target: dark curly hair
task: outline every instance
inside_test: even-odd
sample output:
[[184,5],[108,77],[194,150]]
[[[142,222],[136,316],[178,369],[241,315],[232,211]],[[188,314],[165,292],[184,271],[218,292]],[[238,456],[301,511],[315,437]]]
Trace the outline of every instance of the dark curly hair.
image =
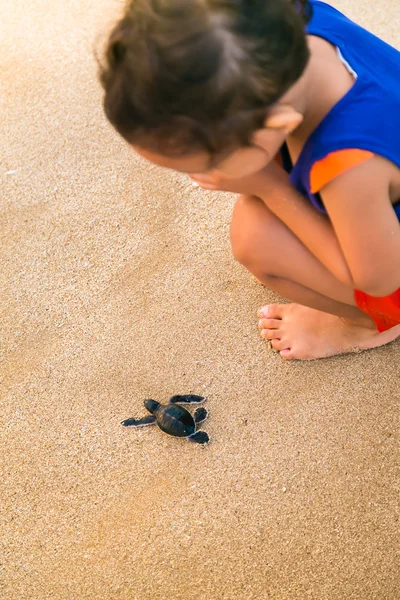
[[116,129],[129,143],[169,156],[205,151],[212,155],[248,144],[253,132],[262,125],[268,110],[301,76],[307,64],[309,56],[304,26],[311,19],[312,9],[310,0],[130,0],[122,17],[111,32],[103,59],[100,63],[100,79],[105,92],[104,107],[107,117]]

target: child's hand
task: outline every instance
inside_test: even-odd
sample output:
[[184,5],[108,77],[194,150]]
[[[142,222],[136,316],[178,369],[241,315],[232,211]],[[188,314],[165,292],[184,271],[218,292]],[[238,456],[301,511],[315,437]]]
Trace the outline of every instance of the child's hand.
[[203,174],[193,174],[189,175],[189,176],[193,182],[193,184],[206,190],[222,190],[222,179],[218,171],[214,171],[207,175]]
[[224,191],[236,193],[251,193],[247,186],[251,185],[255,175],[264,168],[270,162],[271,158],[268,152],[263,147],[251,146],[250,147],[240,148],[223,161],[214,169],[206,173],[198,173],[190,174],[193,181],[203,189]]
[[218,170],[213,170],[206,174],[190,174],[189,176],[195,184],[205,190],[216,190],[238,194],[253,195],[258,196],[263,192],[264,194],[273,181],[276,182],[279,173],[283,172],[283,170],[274,159],[272,162],[247,175],[236,177],[229,177],[224,173]]
[[208,174],[193,174],[189,176],[196,185],[205,190],[215,190],[240,194],[255,195],[256,174],[246,177],[231,179],[225,176],[218,171],[213,171]]
[[259,174],[267,169],[272,157],[269,154],[264,148],[252,146],[240,149],[220,164],[217,168],[205,173],[195,173],[189,175],[195,184],[206,190],[216,190],[241,194],[247,194],[251,195],[256,193],[254,187],[259,178]]
[[251,145],[240,148],[220,163],[216,169],[206,173],[199,173],[189,174],[192,180],[203,189],[210,190],[217,190],[245,194],[257,195],[253,189],[255,183],[259,181],[259,177],[262,172],[265,179],[266,171],[271,175],[274,170],[274,159],[289,134],[301,124],[303,117],[291,108],[284,105],[278,105],[270,109],[263,128],[256,131],[252,136]]

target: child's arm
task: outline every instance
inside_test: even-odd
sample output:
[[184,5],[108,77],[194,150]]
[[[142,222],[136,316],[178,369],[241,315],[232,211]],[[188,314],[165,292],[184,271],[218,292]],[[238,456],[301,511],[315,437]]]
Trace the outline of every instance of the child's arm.
[[368,161],[345,172],[333,180],[322,189],[321,194],[356,287],[372,296],[386,296],[400,288],[400,225],[390,202],[389,189],[394,166],[383,158],[376,156]]
[[[268,193],[261,195],[267,205],[291,230],[303,243],[340,281],[351,284],[353,288],[361,290],[372,296],[386,296],[400,288],[400,226],[389,199],[389,186],[394,166],[381,157],[375,157],[339,175],[321,190],[321,195],[330,218],[331,224],[312,207],[310,203],[293,189],[286,176],[278,166],[270,164],[265,173],[269,179]],[[266,179],[264,189],[268,184]]]
[[206,189],[218,189],[235,193],[255,195],[261,198],[267,206],[300,240],[325,267],[341,282],[374,296],[386,296],[400,288],[400,226],[389,199],[389,185],[393,169],[392,164],[379,157],[374,157],[338,176],[323,188],[321,192],[331,223],[325,215],[318,213],[308,200],[298,193],[289,180],[287,173],[273,160],[265,169],[248,177],[228,180],[217,173],[194,178]]
[[270,163],[266,169],[254,175],[255,183],[251,193],[260,197],[271,211],[287,226],[322,264],[340,281],[350,287],[355,287],[351,273],[334,230],[327,216],[317,211],[306,198],[299,193],[290,182],[287,173],[275,163]]
[[233,179],[228,179],[217,171],[207,174],[199,174],[190,176],[204,189],[226,191],[241,194],[257,196],[263,200],[268,208],[288,227],[313,254],[337,279],[350,287],[354,288],[353,280],[337,238],[331,224],[326,216],[316,211],[309,201],[296,191],[290,182],[287,173],[273,160],[266,168],[249,176]]

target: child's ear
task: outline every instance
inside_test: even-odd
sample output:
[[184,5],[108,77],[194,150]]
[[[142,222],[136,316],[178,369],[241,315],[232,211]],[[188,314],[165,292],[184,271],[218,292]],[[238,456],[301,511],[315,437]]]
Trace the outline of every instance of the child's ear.
[[268,114],[263,124],[263,128],[256,131],[251,138],[254,145],[264,149],[271,159],[275,156],[289,134],[293,132],[303,122],[303,116],[289,105],[283,104],[276,104],[268,110]]
[[292,133],[303,121],[303,116],[290,105],[282,104],[277,104],[270,108],[267,116],[264,122],[264,127],[271,129],[279,129],[288,134]]

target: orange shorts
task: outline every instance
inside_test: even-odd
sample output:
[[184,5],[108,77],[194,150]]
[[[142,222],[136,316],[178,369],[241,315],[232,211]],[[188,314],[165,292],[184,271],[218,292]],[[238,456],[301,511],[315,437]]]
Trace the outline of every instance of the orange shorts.
[[383,297],[373,297],[361,291],[355,290],[355,298],[357,306],[370,317],[376,324],[378,332],[382,332],[388,330],[396,325],[400,324],[400,289],[390,295]]

